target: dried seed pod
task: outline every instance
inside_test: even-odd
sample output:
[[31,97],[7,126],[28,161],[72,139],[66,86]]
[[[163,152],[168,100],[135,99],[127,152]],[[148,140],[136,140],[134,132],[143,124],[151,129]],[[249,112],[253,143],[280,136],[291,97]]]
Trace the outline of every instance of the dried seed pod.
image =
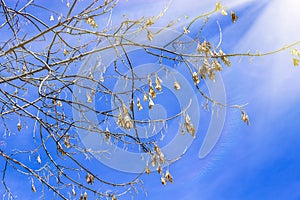
[[175,90],[179,90],[181,87],[181,86],[176,80],[174,83],[174,88]]
[[148,98],[147,94],[144,94],[143,99],[143,101],[147,101],[148,99]]
[[149,109],[153,109],[152,108],[154,105],[154,103],[150,97],[149,100]]
[[219,50],[218,55],[219,57],[220,55],[222,62],[223,60],[223,63],[229,67],[230,67],[231,63],[225,53],[221,50]]
[[128,114],[124,117],[124,128],[130,130],[133,126],[132,121]]
[[234,12],[231,12],[231,14],[232,22],[235,23],[237,21],[238,17]]
[[17,130],[20,132],[22,128],[22,126],[20,122],[18,122],[17,126]]
[[114,194],[112,197],[112,200],[118,200],[116,196]]
[[36,189],[33,181],[32,180],[31,189],[33,192],[36,192]]
[[156,85],[156,87],[155,85],[156,90],[161,91],[162,90],[161,81],[159,77],[157,76],[155,81]]
[[72,195],[75,196],[76,196],[76,192],[74,188],[72,188]]
[[197,72],[193,72],[192,77],[195,85],[196,85],[200,82]]
[[293,65],[295,66],[299,66],[299,64],[300,60],[295,58],[293,58]]
[[194,126],[191,122],[191,120],[188,114],[186,116],[184,125],[188,133],[189,133],[193,136],[191,137],[195,137],[196,130]]
[[224,9],[222,9],[221,12],[222,15],[227,16],[228,14],[226,10]]
[[59,99],[57,102],[57,106],[62,107],[62,103]]
[[60,144],[61,143],[57,143],[57,149],[61,154],[63,156],[67,155],[66,154],[66,152],[65,152]]
[[217,60],[213,60],[212,63],[213,70],[214,69],[218,71],[222,71],[222,67],[219,61]]
[[151,163],[153,167],[157,165],[157,157],[155,156],[153,156]]
[[173,183],[173,178],[169,171],[167,169],[165,176],[165,177],[169,182]]
[[249,118],[247,114],[246,115],[245,111],[241,111],[241,117],[244,122],[248,125],[250,125]]
[[84,192],[83,196],[83,200],[87,200],[88,196],[87,192]]
[[36,159],[39,165],[40,163],[41,165],[42,160],[41,162],[41,159],[39,154]]
[[162,172],[162,168],[160,164],[157,168],[157,171],[160,175]]
[[93,98],[92,98],[91,94],[87,93],[86,95],[88,104],[89,103],[92,103],[93,102]]
[[215,9],[216,11],[220,11],[222,7],[221,3],[219,2],[217,2],[216,5]]
[[107,126],[106,129],[104,133],[105,133],[106,140],[108,141],[110,137],[110,132]]
[[152,173],[151,172],[149,165],[147,164],[145,169],[145,173],[148,174]]
[[150,96],[154,99],[156,96],[156,92],[154,90],[152,85],[150,85],[149,88],[149,96]]
[[157,147],[157,144],[154,144],[154,151],[158,154],[162,153],[161,152],[161,150],[158,145]]
[[92,185],[94,182],[94,176],[92,174],[88,173],[86,176],[86,179],[87,183]]
[[161,176],[161,181],[162,185],[166,185],[167,181],[166,178],[162,177]]
[[69,143],[70,135],[67,134],[64,138],[64,144],[66,148],[70,148],[71,146],[70,141]]
[[147,37],[149,41],[152,41],[153,39],[153,35],[151,31],[147,31]]
[[141,104],[139,97],[137,100],[137,106],[139,111],[143,109],[142,105]]

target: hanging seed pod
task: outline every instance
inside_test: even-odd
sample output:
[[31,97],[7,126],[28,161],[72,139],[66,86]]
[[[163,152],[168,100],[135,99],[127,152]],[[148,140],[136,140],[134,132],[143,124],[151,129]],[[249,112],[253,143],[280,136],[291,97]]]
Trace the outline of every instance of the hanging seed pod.
[[35,194],[36,190],[36,189],[33,181],[32,180],[31,189]]
[[161,81],[159,77],[157,76],[155,81],[156,85],[156,87],[155,85],[156,90],[161,91],[162,90]]
[[36,159],[39,165],[40,163],[41,165],[42,160],[41,162],[41,159],[39,154]]
[[234,23],[238,20],[238,16],[233,12],[231,12],[232,23],[233,22]]
[[67,134],[64,138],[64,144],[66,148],[70,148],[71,146],[70,141],[69,143],[70,135]]
[[143,109],[142,105],[141,104],[139,97],[137,100],[137,106],[139,111]]
[[72,188],[72,195],[75,196],[76,196],[76,192],[74,188]]
[[93,175],[88,173],[86,176],[86,179],[87,183],[92,185],[94,182],[94,176]]
[[151,110],[154,105],[154,103],[150,97],[149,99],[149,109]]
[[84,192],[83,196],[83,200],[87,200],[88,199],[88,195],[87,192]]
[[156,96],[156,92],[154,90],[152,85],[150,85],[149,88],[149,96],[150,96],[154,99]]
[[92,103],[93,102],[93,98],[92,98],[91,94],[87,93],[86,95],[88,104],[89,103]]
[[17,130],[20,132],[22,128],[22,126],[20,122],[17,124]]
[[164,177],[161,177],[161,181],[162,185],[166,185],[167,181]]
[[132,121],[128,114],[124,117],[124,128],[130,130],[133,126]]
[[59,99],[57,102],[57,106],[62,107],[62,103]]
[[193,136],[191,137],[195,137],[196,130],[194,126],[191,122],[191,120],[188,114],[186,116],[184,125],[188,133],[189,133]]
[[193,72],[192,77],[195,85],[196,85],[200,82],[197,72]]
[[148,164],[146,164],[145,172],[146,174],[150,174],[151,172],[150,168]]
[[148,98],[147,94],[144,94],[143,97],[143,101],[147,101],[148,99]]
[[173,183],[173,178],[169,171],[167,169],[165,176],[165,177],[169,182]]
[[106,129],[104,133],[105,133],[106,140],[108,141],[110,138],[110,132],[107,126]]
[[175,90],[179,90],[181,87],[181,86],[176,80],[174,83],[174,88]]
[[151,163],[153,167],[157,165],[157,160],[156,156],[153,156]]
[[116,196],[114,194],[112,197],[112,200],[118,200]]
[[245,111],[241,111],[242,115],[241,113],[241,117],[243,121],[244,122],[248,125],[250,125],[249,118],[247,114],[246,115]]

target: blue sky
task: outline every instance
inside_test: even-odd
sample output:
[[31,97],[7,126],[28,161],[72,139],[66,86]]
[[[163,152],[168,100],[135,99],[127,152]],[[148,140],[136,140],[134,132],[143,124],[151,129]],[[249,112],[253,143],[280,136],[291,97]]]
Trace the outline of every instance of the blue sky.
[[[287,51],[265,57],[250,59],[246,57],[242,58],[233,58],[231,68],[226,68],[222,74],[227,96],[227,103],[232,104],[241,104],[248,103],[246,109],[250,118],[251,126],[246,126],[240,119],[240,112],[228,109],[225,123],[221,137],[213,151],[205,159],[198,159],[200,140],[195,140],[184,157],[169,167],[174,177],[174,184],[161,185],[157,174],[142,177],[148,197],[141,193],[134,199],[147,199],[152,200],[175,199],[185,200],[204,199],[300,199],[300,122],[300,89],[299,69],[294,67],[292,63],[292,55]],[[217,16],[223,31],[223,42],[221,46],[225,52],[269,51],[276,49],[300,39],[300,14],[298,10],[300,4],[292,0],[283,1],[279,0],[263,1],[229,0],[221,2],[236,12],[239,17],[238,21],[232,25],[229,17]],[[187,15],[192,17],[214,8],[215,2],[211,1],[187,0],[173,0],[165,15],[157,24],[162,25],[175,18]],[[156,15],[168,1],[135,0],[121,1],[121,6],[115,11],[113,20],[118,20],[118,16],[125,13],[133,17],[144,15]],[[209,30],[217,29],[215,22],[210,22],[204,34],[213,41],[217,40],[218,33],[211,35]],[[103,165],[101,170],[107,171],[107,176],[122,175],[127,178],[128,174],[108,170]],[[23,186],[21,192],[32,192]],[[178,24],[183,26],[185,22],[183,18]],[[22,183],[16,180],[15,187]],[[24,180],[25,185],[29,183]]]

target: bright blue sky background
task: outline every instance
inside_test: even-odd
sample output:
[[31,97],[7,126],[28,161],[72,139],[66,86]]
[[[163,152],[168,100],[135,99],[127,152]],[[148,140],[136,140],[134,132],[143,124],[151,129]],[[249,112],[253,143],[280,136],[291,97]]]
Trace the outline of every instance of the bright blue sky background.
[[[159,183],[159,175],[143,176],[146,191],[150,200],[176,199],[184,200],[205,199],[300,199],[300,125],[299,121],[300,117],[300,69],[293,67],[291,56],[288,51],[262,58],[255,58],[251,61],[247,58],[232,58],[232,67],[222,74],[227,92],[228,102],[234,104],[249,103],[247,110],[250,117],[251,126],[246,126],[240,119],[240,113],[232,110],[228,110],[226,122],[223,132],[223,136],[210,156],[202,160],[198,159],[199,143],[195,142],[184,157],[170,167],[175,183],[163,186]],[[300,14],[298,10],[300,4],[293,0],[252,1],[240,0],[221,1],[236,12],[240,19],[235,24],[229,23],[230,18],[219,17],[219,21],[223,31],[223,42],[221,47],[227,52],[267,51],[276,49],[300,39]],[[215,1],[183,0],[174,0],[166,14],[158,23],[163,25],[169,20],[186,15],[192,17],[214,8]],[[121,6],[115,11],[115,21],[120,13],[126,13],[134,17],[145,15],[154,15],[159,13],[166,1],[135,0],[126,2],[121,2]],[[134,199],[146,199],[142,193]],[[209,23],[213,30],[217,26],[213,23]],[[32,192],[24,186],[24,192]],[[112,171],[108,175],[115,176]],[[207,35],[214,39],[216,36]],[[28,185],[28,180],[23,184]],[[183,18],[180,23],[184,24]]]

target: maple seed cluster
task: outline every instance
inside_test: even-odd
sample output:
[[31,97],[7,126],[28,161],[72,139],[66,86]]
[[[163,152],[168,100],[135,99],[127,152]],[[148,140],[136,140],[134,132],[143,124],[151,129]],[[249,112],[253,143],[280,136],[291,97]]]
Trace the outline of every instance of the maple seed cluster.
[[[151,163],[153,167],[157,166],[157,169],[156,169],[159,174],[161,174],[161,183],[164,185],[166,185],[168,181],[172,183],[173,183],[173,178],[169,170],[165,170],[167,171],[164,173],[163,172],[162,164],[163,165],[165,161],[165,159],[164,155],[161,150],[157,144],[154,144],[154,154],[153,154]],[[151,172],[150,168],[147,162],[146,166],[145,171],[146,174],[150,174]]]
[[198,68],[198,72],[193,72],[192,77],[194,84],[197,85],[200,81],[199,76],[199,74],[202,79],[206,79],[208,77],[211,81],[215,81],[216,72],[222,71],[222,67],[220,61],[218,60],[221,60],[226,66],[230,67],[231,63],[225,53],[220,49],[218,52],[214,50],[212,50],[210,43],[204,40],[202,43],[199,42],[196,49],[198,53],[199,54],[204,57],[203,60],[203,64]]
[[123,104],[122,107],[123,113],[120,109],[120,113],[117,120],[117,124],[122,127],[129,130],[133,127],[133,124],[130,116],[129,115],[127,107]]

